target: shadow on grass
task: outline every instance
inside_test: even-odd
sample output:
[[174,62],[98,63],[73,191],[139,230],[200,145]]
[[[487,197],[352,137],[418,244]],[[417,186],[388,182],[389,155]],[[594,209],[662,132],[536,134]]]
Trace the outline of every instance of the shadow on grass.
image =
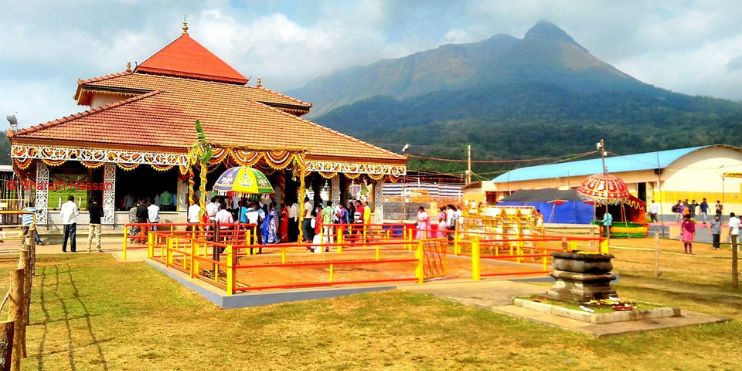
[[[53,265],[54,272],[48,272],[46,265],[41,268],[41,277],[39,291],[39,304],[44,315],[43,320],[33,324],[43,327],[37,356],[38,368],[44,370],[44,356],[65,352],[66,351],[45,353],[49,330],[49,324],[56,322],[64,322],[67,334],[67,347],[66,352],[70,370],[77,370],[75,347],[83,348],[95,345],[98,360],[94,363],[101,365],[104,370],[109,370],[108,365],[100,343],[114,339],[99,340],[92,328],[91,315],[79,292],[78,288],[73,276],[71,267],[68,263],[65,270],[60,270],[59,265]],[[86,323],[86,329],[92,341],[86,344],[76,345],[73,340],[73,330],[71,321],[84,319]],[[52,319],[50,313],[51,298],[50,294],[56,298],[63,313],[63,319]],[[70,301],[75,301],[82,309],[83,315],[72,317],[68,306]],[[72,289],[72,298],[64,298],[59,291],[59,285],[69,285]],[[54,276],[54,283],[49,283],[49,276]],[[68,282],[61,282],[64,278]]]

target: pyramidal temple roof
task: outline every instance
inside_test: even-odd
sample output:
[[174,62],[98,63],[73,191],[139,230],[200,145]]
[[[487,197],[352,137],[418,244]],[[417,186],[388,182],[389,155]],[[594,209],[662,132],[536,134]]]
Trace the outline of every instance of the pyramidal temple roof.
[[191,78],[213,81],[239,84],[243,85],[247,83],[248,79],[196,41],[185,31],[181,36],[137,66],[135,72]]

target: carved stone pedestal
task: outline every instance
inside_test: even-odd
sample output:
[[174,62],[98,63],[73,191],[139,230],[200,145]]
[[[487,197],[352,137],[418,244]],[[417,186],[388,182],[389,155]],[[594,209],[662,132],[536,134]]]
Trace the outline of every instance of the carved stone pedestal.
[[605,299],[611,296],[616,296],[616,291],[610,286],[610,282],[616,279],[615,275],[611,274],[612,268],[612,255],[596,254],[582,254],[561,252],[551,254],[554,258],[554,270],[551,275],[556,281],[553,287],[547,291],[546,296],[552,299],[580,303],[595,299]]

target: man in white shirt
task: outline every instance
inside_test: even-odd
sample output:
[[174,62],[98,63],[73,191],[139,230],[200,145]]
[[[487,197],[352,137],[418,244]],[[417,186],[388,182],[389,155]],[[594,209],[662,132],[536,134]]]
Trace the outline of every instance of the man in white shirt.
[[226,207],[222,207],[220,211],[218,211],[215,217],[220,229],[223,230],[230,228],[229,224],[233,224],[234,223],[234,219],[233,218],[232,213],[227,210]]
[[656,223],[658,220],[657,216],[658,216],[660,210],[660,206],[656,201],[652,200],[652,204],[651,202],[649,209],[650,219],[651,222]]
[[[200,207],[197,202],[193,204],[188,208],[188,222],[194,224],[198,224],[199,222]],[[191,225],[189,225],[187,230],[193,230],[195,226]]]
[[[148,221],[150,223],[159,223],[160,219],[159,214],[160,207],[155,203],[153,203],[147,207]],[[157,226],[153,226],[151,230],[156,231],[157,230]]]
[[77,216],[79,215],[79,211],[74,201],[74,196],[70,195],[67,202],[63,204],[60,210],[60,215],[64,229],[64,235],[62,247],[64,253],[68,251],[66,249],[68,238],[70,241],[71,252],[76,252],[76,230]]
[[[733,211],[730,215],[730,218],[728,223],[729,227],[729,232],[731,245],[733,251],[736,251],[738,246],[738,241],[740,230],[740,226],[741,222],[739,218],[738,218]],[[736,256],[735,259],[736,261]]]
[[215,221],[215,218],[217,213],[219,209],[219,205],[216,201],[216,197],[212,197],[210,203],[206,205],[206,213],[208,216],[210,221]]
[[313,206],[308,197],[305,197],[304,202],[304,209],[305,213],[302,227],[303,229],[303,237],[305,241],[310,242],[309,236],[313,236],[313,231],[311,225]]
[[289,222],[288,232],[289,234],[289,242],[296,242],[298,234],[298,226],[299,206],[298,202],[294,201],[289,208],[288,212]]

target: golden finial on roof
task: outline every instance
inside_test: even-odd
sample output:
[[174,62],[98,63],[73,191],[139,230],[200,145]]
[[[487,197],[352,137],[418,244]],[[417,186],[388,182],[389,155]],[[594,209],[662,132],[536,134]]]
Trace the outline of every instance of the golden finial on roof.
[[262,78],[258,77],[257,79],[257,83],[256,87],[258,88],[262,88]]
[[188,30],[189,28],[187,22],[186,17],[184,14],[183,27],[182,25],[183,34],[188,34]]
[[126,72],[130,72],[132,71],[131,66],[131,62],[129,62],[131,61],[127,62],[126,68]]

